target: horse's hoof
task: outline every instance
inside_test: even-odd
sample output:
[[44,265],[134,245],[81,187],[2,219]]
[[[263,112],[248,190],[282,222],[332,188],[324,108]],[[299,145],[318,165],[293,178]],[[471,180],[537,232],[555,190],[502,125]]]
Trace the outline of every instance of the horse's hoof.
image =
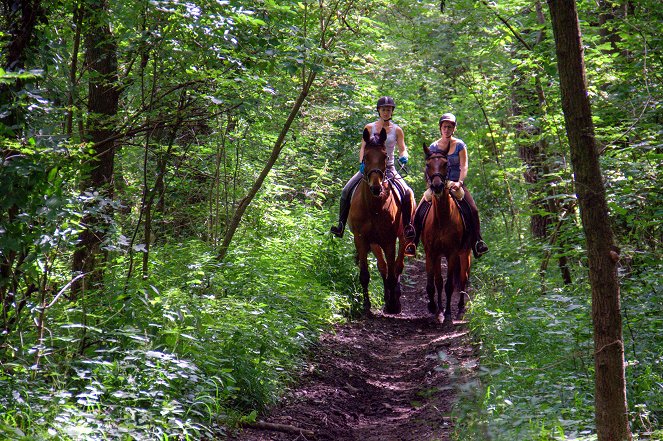
[[385,305],[384,311],[388,314],[393,315],[400,314],[401,312],[401,306],[400,302],[398,302],[394,304]]
[[373,316],[373,312],[371,311],[371,307],[370,303],[364,303],[363,308],[363,315],[368,318],[372,318]]
[[431,314],[438,315],[439,315],[439,311],[436,304],[433,302],[429,302],[428,305],[428,310]]

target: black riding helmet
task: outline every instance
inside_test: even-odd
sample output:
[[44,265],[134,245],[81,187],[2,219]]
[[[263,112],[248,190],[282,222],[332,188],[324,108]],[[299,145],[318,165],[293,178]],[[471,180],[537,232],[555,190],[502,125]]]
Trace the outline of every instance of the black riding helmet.
[[457,124],[457,123],[455,115],[451,113],[446,113],[442,115],[439,121],[439,126],[441,126],[444,121],[448,121],[452,123],[455,127]]
[[389,106],[394,108],[395,109],[396,107],[395,102],[393,98],[388,96],[382,96],[384,97],[379,98],[377,102],[376,109],[377,111],[381,107]]

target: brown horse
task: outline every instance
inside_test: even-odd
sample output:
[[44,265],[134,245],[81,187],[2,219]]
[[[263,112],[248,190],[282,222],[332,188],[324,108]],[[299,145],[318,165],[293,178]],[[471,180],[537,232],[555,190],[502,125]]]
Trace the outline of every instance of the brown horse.
[[[401,294],[400,277],[403,271],[405,242],[402,221],[402,211],[394,188],[387,175],[387,156],[385,142],[387,135],[385,129],[372,137],[366,128],[363,133],[365,144],[363,161],[365,165],[364,177],[352,196],[349,217],[349,225],[353,233],[360,273],[360,280],[363,290],[364,314],[371,315],[368,291],[370,278],[368,266],[368,254],[371,250],[377,259],[378,269],[383,279],[384,289],[385,313],[396,314],[401,312],[400,298]],[[398,256],[396,254],[396,242],[397,238],[399,242]]]
[[[442,303],[441,297],[443,285],[446,293],[446,306],[444,310],[444,321],[451,320],[451,300],[454,289],[459,290],[458,317],[462,316],[465,311],[465,291],[470,272],[471,262],[471,249],[464,237],[465,227],[458,207],[449,192],[447,173],[448,163],[446,154],[438,152],[431,153],[428,147],[424,144],[424,152],[426,156],[426,163],[425,174],[429,188],[432,193],[431,207],[423,225],[422,238],[426,259],[427,284],[426,289],[429,297],[428,310],[439,319]],[[443,255],[447,261],[447,281],[444,283],[441,267],[441,259]],[[437,287],[437,304],[434,295]]]

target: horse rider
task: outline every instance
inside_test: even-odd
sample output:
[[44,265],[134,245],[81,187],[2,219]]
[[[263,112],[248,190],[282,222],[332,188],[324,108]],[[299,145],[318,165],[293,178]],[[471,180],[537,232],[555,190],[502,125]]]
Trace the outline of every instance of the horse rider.
[[[457,127],[456,117],[451,113],[444,113],[439,121],[440,138],[431,144],[429,148],[431,153],[443,153],[447,155],[449,188],[450,192],[459,203],[460,208],[471,236],[470,241],[475,258],[479,257],[489,251],[487,244],[482,240],[478,209],[464,182],[468,172],[468,150],[466,144],[460,139],[453,136]],[[426,214],[430,207],[431,192],[429,188],[424,195],[415,212],[415,221],[416,233],[415,244],[418,243]]]
[[[406,255],[414,255],[417,250],[414,243],[415,231],[411,221],[412,216],[410,199],[413,193],[409,186],[395,168],[394,152],[397,145],[399,155],[398,162],[402,165],[408,164],[408,152],[404,139],[403,129],[391,120],[396,106],[394,99],[388,96],[383,96],[377,100],[376,108],[378,115],[378,120],[365,126],[373,136],[384,128],[387,133],[386,145],[387,157],[387,166],[385,174],[386,178],[391,180],[400,195],[405,238],[408,242],[405,251]],[[342,190],[338,224],[331,227],[330,231],[338,237],[342,238],[349,213],[352,194],[355,188],[362,179],[364,171],[364,165],[363,161],[365,142],[362,138],[359,154],[359,170],[347,183]]]

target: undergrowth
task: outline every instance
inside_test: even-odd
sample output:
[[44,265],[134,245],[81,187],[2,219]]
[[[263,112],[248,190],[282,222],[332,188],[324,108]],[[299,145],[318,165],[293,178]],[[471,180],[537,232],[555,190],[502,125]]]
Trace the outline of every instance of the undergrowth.
[[117,255],[108,271],[104,290],[50,310],[47,319],[48,336],[42,343],[26,328],[22,342],[7,342],[3,347],[3,359],[15,361],[3,365],[0,374],[0,438],[9,440],[30,439],[162,439],[196,439],[221,437],[241,420],[249,420],[279,397],[306,350],[316,339],[319,333],[351,313],[356,285],[354,263],[348,244],[332,241],[327,233],[328,217],[270,208],[261,215],[259,228],[268,233],[240,235],[231,253],[222,264],[216,260],[214,250],[198,241],[152,247],[149,278],[125,280],[126,255]]
[[[481,357],[477,381],[464,386],[456,412],[456,439],[465,441],[538,440],[595,440],[593,389],[594,385],[593,345],[591,313],[591,289],[587,283],[585,260],[581,250],[572,258],[575,262],[574,283],[565,286],[557,276],[557,268],[549,269],[543,279],[539,273],[541,261],[536,251],[523,244],[517,245],[507,238],[493,238],[492,250],[473,268],[474,296],[468,316],[471,329],[480,349]],[[624,331],[629,420],[636,439],[663,439],[663,342],[659,337],[662,321],[663,290],[660,282],[663,278],[662,262],[650,254],[640,253],[627,270],[621,272],[621,290]],[[628,250],[621,254],[629,262]]]

